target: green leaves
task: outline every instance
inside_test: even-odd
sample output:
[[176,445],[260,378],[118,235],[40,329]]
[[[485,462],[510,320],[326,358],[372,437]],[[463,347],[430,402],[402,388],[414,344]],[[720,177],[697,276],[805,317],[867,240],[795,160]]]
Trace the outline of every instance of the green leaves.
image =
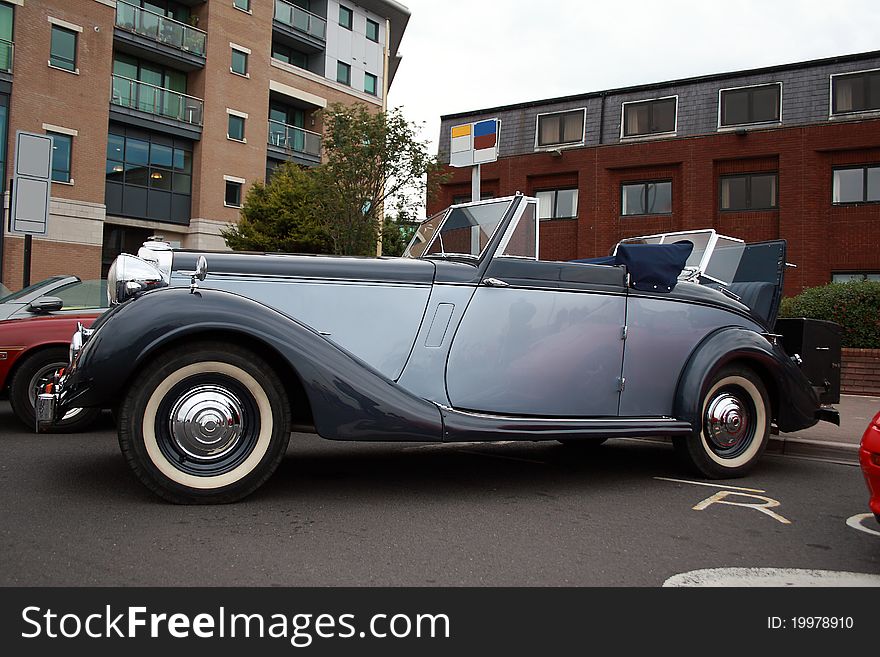
[[857,348],[880,348],[880,282],[864,281],[854,281],[843,283],[834,283],[819,287],[811,288],[794,297],[783,299],[780,310],[780,317],[803,317],[833,321],[843,325],[843,346]]

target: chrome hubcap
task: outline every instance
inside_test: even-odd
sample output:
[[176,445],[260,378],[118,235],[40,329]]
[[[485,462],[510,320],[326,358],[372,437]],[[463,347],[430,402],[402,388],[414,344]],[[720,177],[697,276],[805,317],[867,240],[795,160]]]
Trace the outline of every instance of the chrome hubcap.
[[740,400],[732,394],[724,393],[712,399],[706,410],[704,426],[708,437],[716,448],[727,451],[733,450],[739,446],[747,439],[749,432],[747,411]]
[[188,390],[175,403],[170,414],[169,429],[172,438],[181,451],[194,459],[202,461],[220,458],[235,448],[242,436],[242,404],[236,395],[224,387],[212,385],[201,385]]
[[[35,408],[37,395],[42,392],[46,384],[53,381],[55,372],[62,367],[66,367],[67,363],[59,363],[57,364],[51,364],[41,369],[34,375],[29,383],[28,394],[28,398],[32,408]],[[70,410],[63,416],[62,421],[71,420],[78,416],[82,412],[83,408],[75,408]]]

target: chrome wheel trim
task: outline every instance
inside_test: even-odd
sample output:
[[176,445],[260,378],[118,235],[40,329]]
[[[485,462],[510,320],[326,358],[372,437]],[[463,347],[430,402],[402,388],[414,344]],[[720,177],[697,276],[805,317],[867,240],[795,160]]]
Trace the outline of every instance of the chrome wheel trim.
[[[748,464],[760,451],[764,441],[764,435],[767,425],[767,412],[762,395],[750,380],[738,375],[730,375],[715,383],[706,395],[702,409],[700,439],[704,452],[711,460],[725,468],[733,469]],[[745,440],[740,443],[738,452],[724,455],[717,450],[709,439],[705,424],[708,409],[713,400],[725,392],[728,387],[737,389],[736,397],[751,411],[749,422],[751,427]]]
[[749,437],[750,429],[749,412],[742,400],[727,391],[714,397],[710,400],[703,420],[706,433],[711,445],[723,452],[735,452]]
[[[41,391],[45,385],[53,380],[54,375],[57,370],[66,366],[66,363],[55,363],[44,366],[36,372],[29,382],[28,387],[28,398],[31,408],[35,410],[37,393],[38,387]],[[82,413],[84,409],[80,408],[73,408],[68,411],[59,422],[69,421],[74,419]]]
[[181,451],[196,460],[208,461],[221,458],[235,449],[242,435],[242,403],[234,393],[223,386],[209,385],[199,385],[183,393],[174,404],[168,424],[168,428],[172,438]]
[[[217,361],[206,361],[184,366],[168,375],[151,393],[145,408],[141,428],[144,446],[150,461],[160,474],[176,484],[198,490],[215,490],[236,483],[255,470],[269,449],[273,432],[274,422],[270,401],[263,387],[254,377],[235,365]],[[248,391],[255,401],[260,422],[260,429],[252,449],[243,462],[231,470],[219,474],[200,476],[184,472],[168,459],[159,444],[156,433],[156,416],[165,396],[179,383],[185,379],[206,373],[218,373],[235,379]]]

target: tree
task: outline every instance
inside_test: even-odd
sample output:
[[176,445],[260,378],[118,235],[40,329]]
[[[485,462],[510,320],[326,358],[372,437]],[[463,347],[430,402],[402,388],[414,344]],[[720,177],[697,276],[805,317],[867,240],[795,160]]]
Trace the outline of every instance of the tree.
[[405,211],[398,211],[397,216],[393,218],[387,215],[384,220],[382,232],[382,256],[401,256],[409,243],[418,227],[418,222],[410,217]]
[[317,219],[322,205],[324,192],[318,176],[291,163],[287,163],[276,169],[268,183],[257,182],[249,189],[242,207],[240,222],[221,231],[228,245],[235,250],[276,251],[296,253],[327,253],[331,251],[332,245],[329,235]]

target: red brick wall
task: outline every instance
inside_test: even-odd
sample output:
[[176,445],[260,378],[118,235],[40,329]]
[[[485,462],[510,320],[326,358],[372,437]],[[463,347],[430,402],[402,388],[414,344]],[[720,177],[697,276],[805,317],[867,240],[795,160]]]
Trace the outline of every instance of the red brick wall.
[[841,392],[847,394],[880,395],[880,349],[865,349],[843,348],[842,354]]
[[[101,245],[93,246],[33,239],[30,282],[35,283],[54,275],[78,275],[82,280],[98,279],[101,275]],[[15,291],[21,288],[24,259],[24,238],[6,237],[3,261],[4,275],[3,282],[11,290]]]
[[[811,126],[752,131],[743,136],[730,133],[563,150],[561,155],[533,153],[503,158],[494,163],[482,165],[483,189],[502,196],[521,191],[530,195],[543,186],[562,187],[574,181],[579,189],[578,216],[573,228],[559,229],[554,222],[541,224],[542,258],[553,259],[605,256],[616,241],[631,235],[712,227],[722,233],[752,241],[782,238],[788,240],[788,260],[799,267],[787,271],[785,293],[788,297],[830,281],[832,271],[880,269],[880,204],[838,207],[831,205],[832,166],[880,162],[880,119],[866,121],[831,123]],[[719,174],[778,170],[778,210],[758,212],[720,212],[719,207]],[[621,182],[656,179],[673,179],[673,211],[671,215],[628,217],[620,216],[620,186]],[[428,208],[429,215],[450,203],[453,195],[470,193],[470,169],[449,169],[452,177]]]

